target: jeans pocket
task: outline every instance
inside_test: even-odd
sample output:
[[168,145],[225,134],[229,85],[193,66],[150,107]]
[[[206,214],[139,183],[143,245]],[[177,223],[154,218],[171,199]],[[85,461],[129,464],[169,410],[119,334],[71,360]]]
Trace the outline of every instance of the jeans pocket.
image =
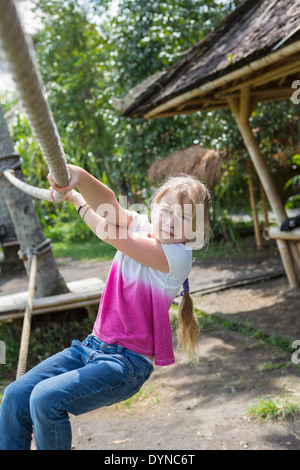
[[135,387],[141,387],[142,383],[138,380],[138,373],[137,375],[135,369],[128,358],[121,354],[116,354],[116,356],[125,366],[130,376],[130,378],[132,382]]
[[149,379],[151,375],[154,370],[153,365],[153,363],[152,363],[142,355],[138,354],[127,354],[129,355],[124,355],[125,359],[131,366],[134,371],[134,374],[140,386]]

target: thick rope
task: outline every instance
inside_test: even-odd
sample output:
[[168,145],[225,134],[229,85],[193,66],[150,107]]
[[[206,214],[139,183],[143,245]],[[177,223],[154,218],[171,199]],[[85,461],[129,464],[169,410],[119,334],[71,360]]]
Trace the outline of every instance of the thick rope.
[[[69,178],[69,174],[64,153],[53,117],[48,105],[42,89],[42,83],[40,79],[23,30],[13,0],[0,0],[0,43],[2,48],[5,53],[11,72],[27,114],[34,133],[39,143],[46,161],[55,181],[58,186],[64,186],[68,184]],[[65,194],[55,192],[54,196],[55,200],[60,201],[64,199]]]
[[9,181],[17,188],[33,197],[40,199],[46,200],[50,202],[52,202],[49,190],[44,189],[35,187],[28,184],[22,181],[14,176],[10,169],[5,169],[7,170],[3,170],[3,174],[7,179]]

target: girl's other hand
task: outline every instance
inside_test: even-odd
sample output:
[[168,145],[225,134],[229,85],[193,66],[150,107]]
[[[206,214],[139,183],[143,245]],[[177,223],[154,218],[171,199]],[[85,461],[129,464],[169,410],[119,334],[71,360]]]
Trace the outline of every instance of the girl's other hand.
[[[81,194],[74,190],[70,190],[72,191],[67,192],[66,196],[64,200],[71,204],[78,205],[82,204],[84,201],[83,196],[82,198]],[[54,190],[51,186],[49,190],[50,194],[50,197],[53,202],[55,202],[54,197]]]
[[69,203],[74,205],[78,205],[78,206],[85,202],[84,199],[80,193],[74,190],[72,190],[68,192],[65,200]]

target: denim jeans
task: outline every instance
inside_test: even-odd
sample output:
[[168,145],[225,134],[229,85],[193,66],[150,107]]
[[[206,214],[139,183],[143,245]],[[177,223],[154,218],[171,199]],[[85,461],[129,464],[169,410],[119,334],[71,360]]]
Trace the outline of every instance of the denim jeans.
[[72,437],[69,414],[78,415],[122,401],[134,395],[149,377],[153,370],[152,362],[141,355],[116,344],[110,345],[102,341],[93,335],[89,335],[84,341],[74,340],[71,346],[42,362],[6,388],[0,408],[0,450],[23,450],[30,449],[33,427],[35,432],[36,445],[38,450],[70,450]]

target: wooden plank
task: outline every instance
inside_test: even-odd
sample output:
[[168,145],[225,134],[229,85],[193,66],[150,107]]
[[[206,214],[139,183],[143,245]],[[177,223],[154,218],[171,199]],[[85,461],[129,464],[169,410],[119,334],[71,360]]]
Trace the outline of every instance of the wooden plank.
[[10,240],[2,242],[2,247],[6,247],[19,245],[19,244],[18,240]]
[[[49,306],[48,308],[37,308],[32,311],[32,315],[39,315],[48,313],[52,313],[66,310],[70,310],[78,308],[86,307],[95,306],[99,305],[100,298],[89,299],[84,301],[78,302],[72,302],[68,304]],[[22,318],[25,316],[23,310],[18,312],[7,312],[3,314],[0,314],[0,321],[9,321]]]
[[270,65],[270,69],[261,74],[260,76],[256,74],[251,78],[243,82],[239,81],[236,85],[232,86],[228,86],[225,92],[228,93],[239,90],[242,86],[252,86],[256,87],[273,81],[282,77],[290,74],[299,71],[300,63],[297,59],[300,55],[296,55],[296,61],[294,56],[291,61],[283,66],[279,67],[274,70],[273,64]]
[[293,230],[285,231],[281,231],[279,227],[277,226],[269,226],[271,227],[266,227],[263,232],[263,234],[266,240],[275,239],[279,239],[295,241],[300,241],[300,228],[294,228]]
[[[86,280],[74,281],[66,284],[70,291],[69,293],[41,298],[33,299],[33,314],[42,313],[46,313],[55,310],[63,310],[67,308],[75,308],[78,306],[91,305],[99,302],[105,284],[100,278],[91,278]],[[4,319],[8,316],[5,314],[21,314],[23,317],[28,295],[27,291],[14,294],[0,297],[0,320]]]

